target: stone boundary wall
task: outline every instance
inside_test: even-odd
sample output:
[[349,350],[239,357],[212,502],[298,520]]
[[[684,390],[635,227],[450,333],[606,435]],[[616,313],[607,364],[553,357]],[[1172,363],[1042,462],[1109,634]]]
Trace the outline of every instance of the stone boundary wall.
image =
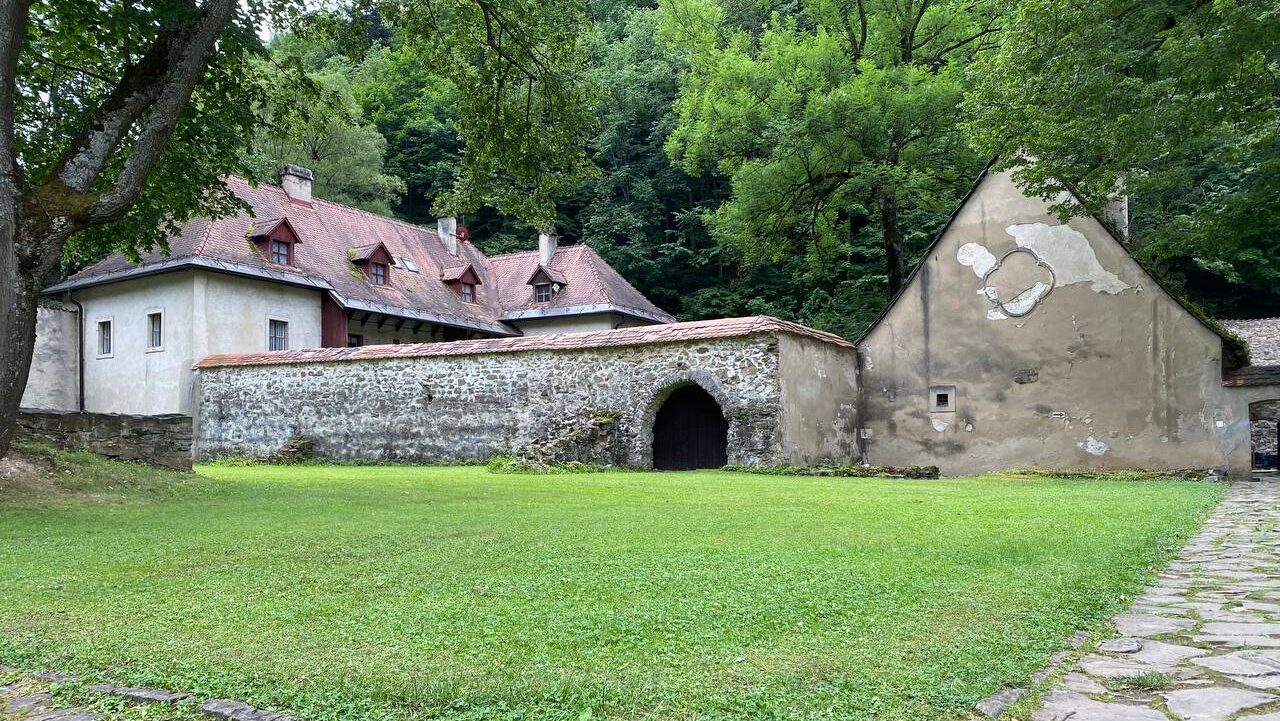
[[617,463],[643,468],[652,465],[652,424],[658,409],[675,388],[697,383],[719,402],[729,424],[729,463],[745,467],[783,463],[778,338],[770,332],[745,336],[568,350],[516,350],[492,353],[323,360],[270,364],[198,366],[195,446],[201,459],[227,455],[267,456],[276,452],[295,436],[314,439],[318,456],[340,460],[434,462],[481,461],[543,441],[577,417],[603,413],[617,414]]
[[62,448],[87,450],[116,460],[137,461],[180,470],[190,470],[192,466],[193,421],[191,417],[177,414],[146,416],[46,410],[20,409],[18,420],[18,433],[20,437]]

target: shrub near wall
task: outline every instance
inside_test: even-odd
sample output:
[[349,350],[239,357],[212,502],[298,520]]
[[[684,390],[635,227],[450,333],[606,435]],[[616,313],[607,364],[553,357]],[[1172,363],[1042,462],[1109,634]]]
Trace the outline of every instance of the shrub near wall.
[[191,470],[193,426],[191,417],[177,414],[149,416],[37,410],[22,409],[18,418],[18,431],[20,437],[66,449],[84,449],[112,459],[144,462],[155,465],[182,470]]

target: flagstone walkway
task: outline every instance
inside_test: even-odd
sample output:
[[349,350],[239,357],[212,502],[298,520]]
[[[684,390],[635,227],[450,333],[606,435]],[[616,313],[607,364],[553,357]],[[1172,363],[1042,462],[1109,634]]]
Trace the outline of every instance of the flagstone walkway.
[[1079,659],[1058,686],[1047,693],[1030,719],[1040,721],[1280,721],[1280,480],[1235,483],[1200,531],[1125,613],[1114,618],[1118,635]]

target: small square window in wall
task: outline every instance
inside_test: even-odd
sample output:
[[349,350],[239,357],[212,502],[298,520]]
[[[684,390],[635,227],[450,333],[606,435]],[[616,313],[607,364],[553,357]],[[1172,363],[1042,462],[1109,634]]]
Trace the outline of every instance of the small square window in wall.
[[349,334],[347,340],[347,347],[360,347],[364,345],[363,340],[363,336],[358,334]]
[[269,320],[268,337],[268,350],[273,351],[288,350],[288,324],[286,321],[271,319]]
[[154,312],[147,315],[148,333],[148,342],[147,349],[150,351],[163,350],[163,315],[159,312]]
[[956,408],[956,387],[953,385],[945,386],[931,386],[929,390],[929,408],[930,412],[940,413],[945,412],[955,412]]
[[113,329],[111,320],[102,320],[97,322],[98,336],[98,357],[110,357],[113,353]]

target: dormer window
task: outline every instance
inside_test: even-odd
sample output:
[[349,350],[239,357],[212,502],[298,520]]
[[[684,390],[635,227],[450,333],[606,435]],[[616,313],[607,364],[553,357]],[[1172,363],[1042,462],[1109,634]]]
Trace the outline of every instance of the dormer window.
[[275,265],[292,266],[296,264],[296,246],[302,242],[286,217],[256,221],[248,227],[247,238],[257,249],[265,261]]
[[528,279],[527,283],[533,286],[533,300],[537,303],[546,303],[552,301],[568,282],[566,276],[558,270],[540,264]]
[[271,262],[280,265],[291,265],[291,243],[281,240],[272,240],[270,244]]
[[481,284],[481,280],[471,264],[443,269],[441,273],[441,280],[456,293],[460,300],[466,303],[477,303],[477,286]]
[[352,262],[361,272],[368,283],[374,286],[391,286],[391,270],[393,257],[382,242],[378,242],[352,248],[348,251],[348,255]]

